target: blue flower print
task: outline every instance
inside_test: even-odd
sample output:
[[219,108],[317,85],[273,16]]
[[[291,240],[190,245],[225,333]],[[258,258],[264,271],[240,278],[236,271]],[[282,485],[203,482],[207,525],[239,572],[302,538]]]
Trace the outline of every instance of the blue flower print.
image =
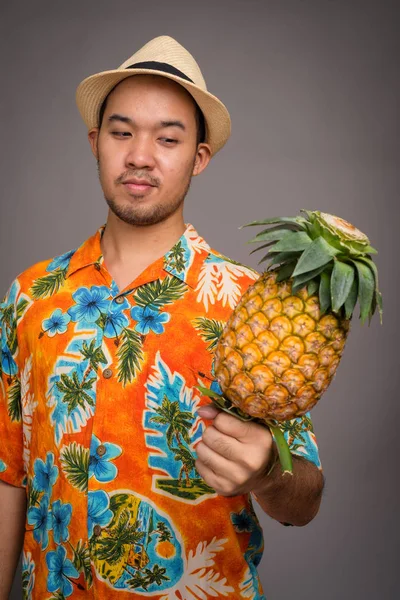
[[251,532],[254,528],[254,521],[252,515],[247,512],[246,509],[242,509],[239,513],[231,513],[231,520],[233,524],[236,531],[241,532]]
[[68,310],[68,312],[74,322],[79,321],[85,321],[89,323],[95,323],[102,313],[107,313],[110,304],[110,300],[108,300],[110,293],[106,286],[92,286],[90,289],[83,287],[77,290],[72,296],[76,304]]
[[135,330],[144,335],[148,334],[151,329],[155,334],[160,334],[164,332],[164,328],[162,324],[168,322],[171,316],[167,313],[160,313],[147,306],[143,308],[144,307],[135,306],[131,311],[132,318],[138,321]]
[[3,460],[0,459],[0,473],[5,471],[7,467]]
[[109,508],[109,497],[102,489],[97,491],[89,492],[88,497],[88,537],[90,538],[93,534],[94,526],[99,525],[105,527],[110,523],[113,517],[113,513]]
[[42,544],[42,550],[46,549],[48,545],[48,532],[52,526],[52,521],[51,514],[48,509],[49,507],[49,500],[47,495],[43,495],[38,508],[35,506],[28,509],[27,518],[29,524],[34,526],[33,533],[34,538],[37,542]]
[[68,268],[71,258],[75,252],[75,250],[73,250],[65,253],[53,259],[49,264],[46,269],[47,272],[53,271],[57,269],[59,269],[63,270]]
[[73,587],[70,578],[78,578],[79,574],[70,559],[66,559],[66,549],[62,546],[58,546],[56,551],[51,551],[46,554],[46,561],[49,571],[47,582],[47,590],[50,592],[54,592],[60,590],[64,597],[67,597],[71,595],[73,591]]
[[57,333],[62,334],[66,332],[68,323],[71,321],[71,317],[67,314],[63,314],[62,309],[56,309],[53,313],[50,318],[43,321],[42,326],[43,331],[47,333],[49,337],[54,337]]
[[125,326],[126,328],[129,324],[129,321],[127,317],[122,311],[129,308],[129,303],[125,298],[123,304],[117,305],[111,304],[109,311],[105,318],[105,322],[104,333],[105,337],[110,338],[118,337],[122,331]]
[[1,364],[3,373],[10,376],[17,374],[18,370],[17,364],[14,360],[12,355],[6,343],[3,342],[1,350]]
[[[114,480],[118,472],[117,467],[113,464],[109,462],[121,455],[122,449],[117,445],[106,442],[102,444],[98,438],[93,434],[90,450],[89,471],[89,479],[94,475],[95,479],[104,483]],[[99,447],[101,447],[101,451],[97,452]]]
[[63,504],[60,500],[56,500],[58,501],[53,502],[51,512],[52,518],[52,522],[53,538],[56,543],[59,544],[68,540],[69,537],[68,526],[70,522],[72,513],[72,508],[71,504],[67,503]]
[[34,481],[35,488],[40,491],[44,491],[50,496],[52,487],[57,479],[59,470],[57,466],[54,466],[54,454],[48,451],[46,458],[46,464],[39,458],[35,460],[34,467],[35,476]]

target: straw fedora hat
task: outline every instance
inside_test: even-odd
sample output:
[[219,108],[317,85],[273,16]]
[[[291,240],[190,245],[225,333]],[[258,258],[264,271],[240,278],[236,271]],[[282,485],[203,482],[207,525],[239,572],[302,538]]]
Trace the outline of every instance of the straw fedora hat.
[[213,155],[222,148],[229,137],[231,129],[231,123],[228,110],[220,100],[207,91],[207,87],[199,67],[192,55],[174,39],[168,36],[161,36],[151,40],[124,62],[121,66],[114,70],[104,71],[88,77],[81,82],[77,88],[76,97],[77,104],[82,117],[89,130],[98,126],[99,111],[104,100],[109,93],[119,82],[128,77],[140,74],[150,74],[163,76],[177,82],[189,92],[197,103],[203,113],[206,124],[206,141],[210,146]]

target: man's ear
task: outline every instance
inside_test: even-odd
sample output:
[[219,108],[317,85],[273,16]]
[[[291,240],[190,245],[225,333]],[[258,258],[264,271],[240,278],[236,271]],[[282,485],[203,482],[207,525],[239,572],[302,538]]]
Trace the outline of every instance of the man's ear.
[[96,159],[97,161],[98,159],[98,145],[99,129],[97,126],[96,128],[92,128],[88,133],[88,137],[92,152]]
[[211,158],[211,147],[207,144],[203,143],[198,145],[194,165],[192,175],[195,176],[200,174],[207,166]]

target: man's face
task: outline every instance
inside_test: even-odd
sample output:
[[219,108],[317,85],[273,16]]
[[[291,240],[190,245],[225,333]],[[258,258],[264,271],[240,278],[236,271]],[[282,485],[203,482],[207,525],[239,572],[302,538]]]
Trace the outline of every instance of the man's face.
[[205,144],[196,145],[197,133],[194,102],[189,94],[179,84],[162,77],[145,75],[126,78],[109,95],[100,130],[94,129],[89,132],[89,139],[98,162],[100,182],[107,202],[112,212],[123,221],[132,225],[153,225],[166,220],[172,215],[182,211],[184,198],[189,188],[192,175],[197,174],[204,169],[210,157],[209,147]]

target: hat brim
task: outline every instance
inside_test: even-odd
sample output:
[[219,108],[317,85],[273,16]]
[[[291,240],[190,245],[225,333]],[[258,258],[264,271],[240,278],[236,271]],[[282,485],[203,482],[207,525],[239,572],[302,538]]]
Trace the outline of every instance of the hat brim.
[[79,85],[76,92],[76,102],[81,115],[88,129],[98,127],[98,121],[100,108],[105,98],[118,83],[129,77],[142,74],[157,75],[173,80],[186,89],[192,96],[202,111],[206,122],[206,142],[211,146],[212,156],[221,149],[229,138],[231,131],[231,122],[228,110],[220,100],[207,91],[203,90],[194,84],[183,79],[178,76],[161,71],[142,68],[134,68],[128,70],[117,70],[105,71],[91,76],[83,80]]

